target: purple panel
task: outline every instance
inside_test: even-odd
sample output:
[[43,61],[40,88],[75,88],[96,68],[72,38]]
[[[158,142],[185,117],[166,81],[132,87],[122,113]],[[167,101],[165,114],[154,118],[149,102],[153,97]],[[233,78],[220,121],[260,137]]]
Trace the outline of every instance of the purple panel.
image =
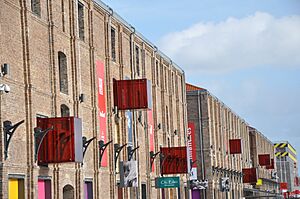
[[51,190],[51,180],[45,180],[45,199],[52,199]]
[[200,190],[192,190],[192,199],[200,199]]

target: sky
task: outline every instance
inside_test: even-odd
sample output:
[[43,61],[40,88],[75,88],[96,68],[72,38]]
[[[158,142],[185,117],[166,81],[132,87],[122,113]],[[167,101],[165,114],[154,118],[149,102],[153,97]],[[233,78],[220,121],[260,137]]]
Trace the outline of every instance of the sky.
[[298,152],[298,160],[300,161],[300,22],[300,0],[294,0],[187,0],[183,1],[157,0],[105,0],[103,1],[167,55],[176,63],[185,70],[187,82],[205,88],[222,101],[249,124],[261,132],[272,141],[288,140]]

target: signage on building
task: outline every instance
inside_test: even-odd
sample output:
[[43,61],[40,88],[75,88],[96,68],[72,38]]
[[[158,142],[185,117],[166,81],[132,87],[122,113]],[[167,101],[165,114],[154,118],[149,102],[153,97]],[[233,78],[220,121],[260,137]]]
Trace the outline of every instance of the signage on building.
[[185,147],[161,147],[160,153],[161,155],[162,160],[161,167],[161,174],[175,174],[188,173],[187,164],[187,148]]
[[286,192],[287,192],[288,188],[288,183],[286,182],[280,182],[280,189],[283,193]]
[[[105,92],[106,94],[105,87],[105,68],[103,63],[99,61],[97,61],[96,64],[96,71],[98,90],[97,94],[98,98],[98,113],[97,117],[99,126],[100,136],[100,140],[103,140],[105,144],[107,142],[106,129],[106,121],[107,117],[106,112],[106,103]],[[102,157],[101,165],[102,167],[106,167],[108,163],[107,162],[107,153],[105,150],[104,153]]]
[[231,139],[230,138],[229,143],[230,154],[241,154],[242,152],[242,148],[241,139]]
[[259,165],[262,166],[269,166],[271,165],[271,161],[270,154],[260,154],[258,155]]
[[243,183],[256,183],[257,181],[257,169],[255,168],[244,168],[242,169],[243,177]]
[[180,181],[179,177],[157,177],[159,178],[155,178],[155,187],[158,188],[176,188],[180,187]]
[[50,130],[43,140],[39,151],[38,158],[38,163],[41,164],[51,163],[72,162],[82,162],[83,158],[82,131],[82,123],[81,119],[73,117],[64,117],[60,118],[37,118],[37,127],[38,127],[44,130],[45,129],[53,127],[53,130]]
[[197,160],[196,157],[196,146],[195,141],[196,143],[195,132],[195,124],[192,122],[188,122],[188,132],[187,130],[188,136],[188,146],[191,162],[192,163],[191,167],[195,168],[197,167],[196,160]]
[[221,192],[226,192],[230,191],[230,182],[228,177],[223,177],[219,179],[220,187]]
[[256,185],[259,186],[263,185],[263,180],[261,179],[257,179]]
[[152,107],[151,81],[146,79],[124,80],[115,80],[114,78],[113,86],[114,102],[114,106],[115,106],[120,110],[142,109],[151,109]]
[[194,167],[191,169],[190,176],[190,180],[197,180],[197,169],[198,168]]

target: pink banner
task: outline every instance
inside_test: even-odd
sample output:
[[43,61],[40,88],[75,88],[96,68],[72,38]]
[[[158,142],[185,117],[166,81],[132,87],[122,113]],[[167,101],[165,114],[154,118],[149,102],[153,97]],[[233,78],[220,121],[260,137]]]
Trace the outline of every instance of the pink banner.
[[[153,125],[154,127],[153,120],[153,115],[152,110],[148,110],[147,113],[148,111],[148,123],[149,139],[149,143],[150,151],[153,151],[155,154],[154,143],[154,130]],[[152,171],[153,173],[155,166],[154,168],[154,163],[152,166]]]
[[196,162],[192,165],[190,166],[195,167],[197,167],[196,160],[196,151],[195,138],[196,140],[195,135],[195,124],[192,122],[188,122],[188,138],[189,136],[188,142],[188,146],[190,154],[190,159],[191,157],[192,162]]
[[[96,64],[96,69],[97,79],[96,81],[98,86],[98,90],[97,95],[98,93],[98,115],[100,134],[100,140],[103,140],[105,144],[107,142],[106,133],[106,110],[105,91],[105,83],[104,85],[105,77],[105,67],[103,63],[99,61],[97,61]],[[102,167],[106,167],[107,165],[107,152],[105,151],[103,155],[101,165]]]

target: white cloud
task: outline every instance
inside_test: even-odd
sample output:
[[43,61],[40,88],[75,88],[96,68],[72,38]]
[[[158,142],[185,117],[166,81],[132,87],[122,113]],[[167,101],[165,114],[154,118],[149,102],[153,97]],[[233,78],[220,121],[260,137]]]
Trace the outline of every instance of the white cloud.
[[299,15],[276,18],[267,13],[257,12],[255,14],[241,19],[229,18],[225,21],[217,23],[206,23],[200,22],[185,30],[168,34],[161,39],[159,43],[162,50],[187,71],[200,72],[220,72],[229,71],[241,68],[258,67],[266,65],[268,66],[285,67],[293,68],[300,67],[300,17]]

